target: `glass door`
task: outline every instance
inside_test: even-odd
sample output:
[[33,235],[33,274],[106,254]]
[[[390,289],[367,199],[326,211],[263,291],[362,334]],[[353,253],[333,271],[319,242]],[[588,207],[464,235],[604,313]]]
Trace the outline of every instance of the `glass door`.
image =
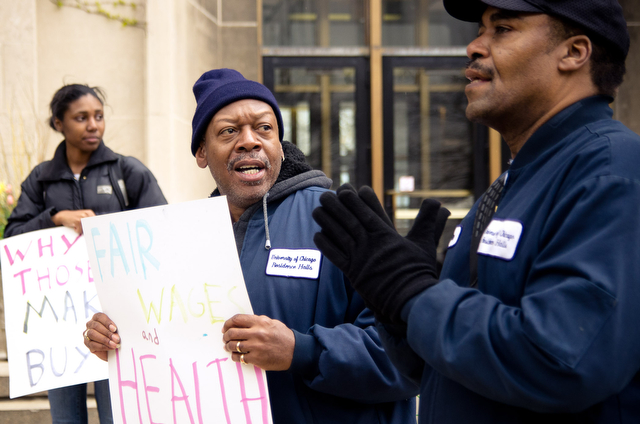
[[345,183],[350,183],[356,187],[370,183],[369,115],[368,70],[367,62],[364,58],[318,57],[264,57],[264,83],[275,95],[283,116],[285,140],[291,141],[305,154],[312,167],[322,170],[332,180],[334,189]]
[[453,229],[466,214],[477,198],[488,186],[488,132],[486,128],[472,123],[465,116],[467,101],[464,91],[467,81],[464,75],[466,57],[424,57],[384,57],[383,62],[384,139],[384,170],[385,206],[400,233],[406,233],[411,226],[423,199],[428,197],[440,200],[452,213],[440,246],[442,251],[451,236]]

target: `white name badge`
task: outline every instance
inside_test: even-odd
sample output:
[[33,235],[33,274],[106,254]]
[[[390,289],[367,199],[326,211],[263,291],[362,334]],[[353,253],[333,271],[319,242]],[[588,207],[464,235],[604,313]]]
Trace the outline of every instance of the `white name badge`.
[[514,256],[518,245],[523,228],[522,223],[516,221],[506,220],[492,220],[483,234],[478,247],[477,253],[507,260],[511,260]]
[[318,278],[320,270],[321,254],[320,250],[310,249],[272,249],[270,251],[266,271],[266,275],[300,278],[314,279]]
[[458,226],[456,226],[456,228],[454,230],[453,236],[448,245],[448,248],[450,248],[456,245],[458,241],[462,230],[462,226],[460,225]]
[[97,188],[97,194],[112,194],[112,186],[110,185],[98,185]]

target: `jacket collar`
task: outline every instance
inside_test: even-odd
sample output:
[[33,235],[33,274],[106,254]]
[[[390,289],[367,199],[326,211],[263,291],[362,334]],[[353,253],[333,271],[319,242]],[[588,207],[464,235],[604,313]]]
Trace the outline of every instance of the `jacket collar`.
[[576,130],[589,124],[600,120],[611,119],[613,113],[612,109],[608,106],[612,99],[605,96],[594,96],[583,99],[566,108],[554,116],[537,130],[525,143],[512,162],[510,169],[514,170],[525,166],[532,162],[546,151],[557,145],[563,139]]
[[[51,161],[48,162],[48,166],[44,167],[43,171],[38,178],[39,181],[54,181],[62,179],[73,179],[73,176],[67,162],[66,151],[66,142],[63,140],[58,146]],[[97,149],[92,154],[86,166],[86,168],[98,165],[103,163],[116,161],[118,158],[117,154],[110,149],[101,141]]]

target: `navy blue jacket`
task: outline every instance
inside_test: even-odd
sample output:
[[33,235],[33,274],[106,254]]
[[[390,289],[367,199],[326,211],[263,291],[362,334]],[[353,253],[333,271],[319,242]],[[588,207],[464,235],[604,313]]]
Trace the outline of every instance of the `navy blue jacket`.
[[460,236],[449,246],[439,284],[422,292],[402,308],[408,326],[405,338],[384,330],[380,334],[395,364],[421,384],[420,423],[591,423],[608,424],[640,422],[640,188],[640,137],[613,119],[606,97],[591,97],[574,104],[552,118],[528,140],[513,161],[494,220],[521,225],[522,233],[510,242],[516,249],[514,255],[478,255],[478,289],[469,288],[469,265],[470,235],[477,204],[462,222]]
[[[262,201],[248,209],[234,225],[244,278],[254,313],[281,321],[294,331],[296,341],[292,366],[288,371],[267,371],[267,377],[274,424],[305,423],[347,424],[400,423],[415,423],[415,397],[418,392],[418,385],[401,376],[382,348],[372,314],[338,268],[325,258],[321,259],[320,275],[317,279],[291,278],[265,275],[269,252],[265,249],[266,232]],[[267,212],[269,233],[272,249],[317,249],[312,236],[321,229],[311,217],[312,210],[319,206],[319,197],[332,183],[322,172],[311,170],[294,175],[275,184],[268,194]],[[285,168],[292,165],[291,144],[285,142]]]
[[[7,237],[32,231],[54,227],[51,217],[57,211],[68,210],[91,209],[97,215],[166,204],[167,203],[153,174],[137,159],[116,154],[101,142],[98,148],[92,154],[87,164],[76,181],[66,159],[66,145],[63,140],[57,148],[52,160],[43,162],[36,166],[22,184],[20,197],[8,220],[4,235]],[[128,205],[123,206],[124,199],[119,200],[117,195],[118,191],[114,186],[121,177],[123,179]],[[121,176],[114,176],[121,171]]]

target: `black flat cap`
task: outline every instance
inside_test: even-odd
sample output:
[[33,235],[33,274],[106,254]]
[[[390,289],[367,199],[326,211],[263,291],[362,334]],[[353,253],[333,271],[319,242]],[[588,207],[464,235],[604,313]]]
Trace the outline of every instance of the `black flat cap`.
[[629,50],[630,40],[626,22],[624,18],[622,9],[617,0],[443,0],[445,8],[450,15],[460,20],[471,22],[480,22],[482,15],[489,5],[500,9],[519,12],[542,13],[566,19],[591,33],[596,35],[607,41],[626,59]]

